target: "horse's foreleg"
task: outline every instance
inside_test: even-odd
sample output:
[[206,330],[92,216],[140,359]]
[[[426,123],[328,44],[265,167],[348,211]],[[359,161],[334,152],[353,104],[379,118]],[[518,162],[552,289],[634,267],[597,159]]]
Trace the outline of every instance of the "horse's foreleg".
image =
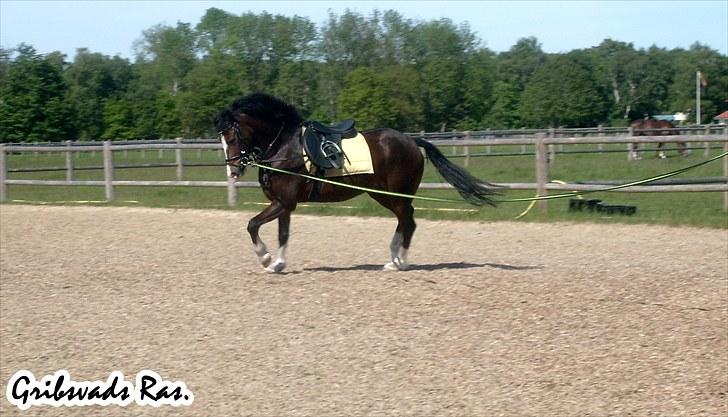
[[[402,260],[399,256],[402,248],[403,237],[399,227],[398,227],[390,243],[390,256],[391,262],[384,265],[384,270],[400,270],[400,265],[402,265]],[[405,255],[405,259],[404,263],[406,264],[406,252]]]
[[247,228],[253,243],[255,252],[264,268],[270,265],[272,258],[265,244],[259,236],[259,230],[261,226],[275,219],[285,215],[290,216],[290,212],[283,207],[283,205],[276,201],[274,201],[264,210],[249,221]]
[[266,269],[268,272],[279,273],[285,269],[286,265],[286,259],[285,259],[289,237],[290,221],[291,214],[290,211],[286,211],[278,217],[279,229],[278,228],[279,247],[276,260],[272,264],[267,266]]

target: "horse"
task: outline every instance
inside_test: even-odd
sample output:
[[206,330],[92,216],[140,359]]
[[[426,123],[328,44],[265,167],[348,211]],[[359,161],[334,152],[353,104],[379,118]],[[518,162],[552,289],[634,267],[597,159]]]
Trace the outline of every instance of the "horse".
[[[671,121],[650,119],[643,119],[632,122],[630,126],[633,130],[633,136],[664,136],[676,134],[674,130],[675,126]],[[663,141],[657,144],[656,157],[660,159],[665,159],[666,155],[663,149],[664,145]],[[677,142],[679,155],[687,156],[686,144],[683,142]],[[636,153],[638,146],[635,142],[633,145],[633,159],[639,159]]]
[[[249,220],[247,227],[258,260],[267,272],[280,273],[285,269],[291,214],[300,202],[338,202],[350,199],[365,192],[378,203],[393,213],[397,219],[397,226],[389,247],[391,257],[384,266],[384,270],[402,271],[408,269],[408,253],[415,229],[413,198],[389,195],[349,188],[341,185],[317,182],[294,174],[309,174],[302,141],[304,121],[296,107],[276,97],[263,93],[254,93],[240,98],[216,115],[214,122],[225,156],[226,171],[229,178],[237,180],[248,165],[255,164],[259,167],[258,178],[262,191],[270,202],[266,208]],[[413,196],[420,186],[424,168],[424,159],[421,148],[442,177],[455,188],[465,201],[478,206],[486,205],[495,206],[496,201],[491,197],[498,194],[498,186],[480,180],[450,161],[431,143],[389,128],[378,128],[361,132],[370,151],[374,173],[336,177],[338,183]],[[262,225],[278,219],[278,250],[275,261],[258,233]]]

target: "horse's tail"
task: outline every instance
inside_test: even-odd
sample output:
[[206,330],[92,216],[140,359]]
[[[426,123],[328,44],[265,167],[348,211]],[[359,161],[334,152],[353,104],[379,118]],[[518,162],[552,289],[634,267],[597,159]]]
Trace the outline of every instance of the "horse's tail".
[[496,190],[498,186],[479,180],[463,169],[448,160],[436,146],[429,142],[418,138],[414,138],[417,145],[425,150],[427,156],[436,168],[442,177],[455,188],[462,197],[468,202],[475,205],[481,206],[485,204],[495,206],[497,202],[489,196],[500,194]]

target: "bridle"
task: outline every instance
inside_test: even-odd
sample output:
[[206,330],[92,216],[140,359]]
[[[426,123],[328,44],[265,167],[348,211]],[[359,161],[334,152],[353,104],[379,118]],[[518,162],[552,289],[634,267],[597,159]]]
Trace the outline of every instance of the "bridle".
[[281,136],[285,126],[285,123],[282,124],[275,137],[270,143],[264,152],[258,147],[253,147],[250,151],[243,149],[243,140],[239,124],[236,120],[225,128],[217,133],[223,136],[225,132],[232,128],[234,133],[232,145],[237,143],[239,151],[239,154],[231,157],[226,156],[225,161],[226,165],[235,166],[230,164],[236,161],[240,161],[240,166],[244,167],[257,162],[271,162],[272,160],[265,159],[270,153],[276,143]]
[[234,156],[230,157],[226,154],[225,157],[225,161],[226,165],[231,165],[231,163],[240,160],[242,165],[249,163],[251,158],[254,160],[254,155],[252,155],[255,151],[251,152],[251,155],[246,155],[249,153],[243,149],[243,144],[242,137],[239,125],[237,122],[233,122],[224,129],[218,132],[218,136],[223,136],[224,138],[224,133],[232,128],[234,133],[233,142],[227,145],[238,144],[239,154]]

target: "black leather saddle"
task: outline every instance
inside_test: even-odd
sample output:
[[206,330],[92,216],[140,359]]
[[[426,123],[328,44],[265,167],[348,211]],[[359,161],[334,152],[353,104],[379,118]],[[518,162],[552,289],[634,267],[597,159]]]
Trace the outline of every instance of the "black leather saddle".
[[313,164],[321,170],[330,169],[341,169],[344,161],[345,155],[341,147],[341,140],[355,137],[358,133],[355,127],[355,121],[351,118],[332,125],[325,125],[316,121],[308,121],[303,124],[306,128],[303,138],[303,146],[309,158]]

